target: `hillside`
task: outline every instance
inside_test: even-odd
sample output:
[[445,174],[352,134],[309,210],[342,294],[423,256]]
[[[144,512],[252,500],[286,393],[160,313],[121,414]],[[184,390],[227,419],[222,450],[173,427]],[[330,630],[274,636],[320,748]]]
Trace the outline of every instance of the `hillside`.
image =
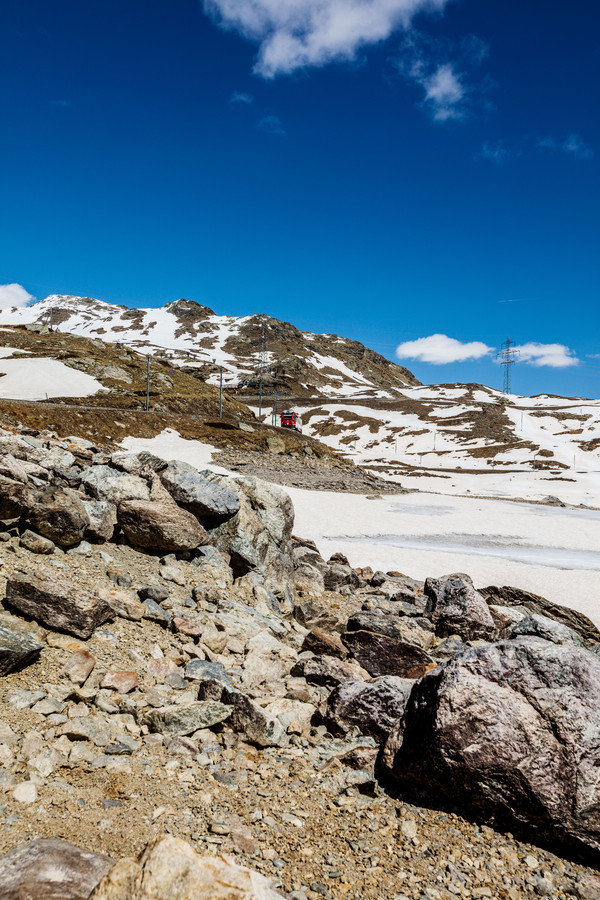
[[196,367],[215,385],[219,377],[218,367],[223,366],[225,385],[252,392],[258,387],[257,371],[262,368],[265,389],[277,386],[284,392],[309,397],[319,394],[343,397],[357,395],[394,398],[403,387],[420,384],[412,373],[355,341],[329,334],[321,335],[301,331],[291,324],[263,315],[238,317],[217,315],[210,309],[192,301],[180,300],[156,309],[133,309],[84,297],[53,295],[30,307],[0,311],[0,324],[42,324],[56,330],[124,344],[142,353],[164,354],[185,367]]

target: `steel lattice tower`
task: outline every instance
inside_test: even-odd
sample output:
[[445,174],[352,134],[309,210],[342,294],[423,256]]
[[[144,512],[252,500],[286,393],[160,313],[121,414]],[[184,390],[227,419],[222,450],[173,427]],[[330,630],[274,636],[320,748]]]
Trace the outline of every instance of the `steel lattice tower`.
[[507,337],[506,341],[501,344],[502,350],[497,354],[497,358],[504,367],[504,383],[503,390],[505,394],[511,393],[511,371],[518,359],[519,355],[519,351],[515,349],[516,342]]

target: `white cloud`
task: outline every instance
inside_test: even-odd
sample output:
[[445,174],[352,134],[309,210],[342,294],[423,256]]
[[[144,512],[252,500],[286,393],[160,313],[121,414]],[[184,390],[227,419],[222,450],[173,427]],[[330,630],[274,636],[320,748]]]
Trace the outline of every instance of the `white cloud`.
[[465,98],[466,90],[452,65],[448,63],[439,66],[430,76],[420,82],[425,90],[425,102],[429,107],[435,120],[440,121],[445,121],[462,117],[461,101]]
[[286,132],[279,118],[273,115],[269,115],[260,120],[258,124],[258,129],[268,134],[275,135],[285,136]]
[[[510,159],[511,159],[514,154],[501,142],[499,142],[492,144],[486,142],[482,146],[477,158],[487,160],[501,166]],[[509,301],[500,301],[503,302],[511,302]]]
[[401,359],[413,359],[434,364],[443,364],[481,358],[488,355],[494,349],[479,341],[469,342],[463,342],[442,334],[435,334],[430,336],[402,343],[396,348],[396,356]]
[[234,91],[230,99],[232,103],[252,104],[254,99],[253,96],[248,93],[238,91]]
[[[385,40],[398,30],[407,29],[416,14],[443,10],[450,0],[203,0],[205,11],[224,29],[236,31],[259,44],[259,51],[254,70],[258,74],[268,79],[311,66],[321,66],[334,61],[352,60],[363,46],[376,44]],[[432,84],[433,91],[444,91]]]
[[31,295],[20,285],[15,283],[0,285],[0,308],[23,307],[28,306],[37,299]]
[[587,142],[585,142],[579,134],[573,133],[567,137],[563,142],[550,137],[541,138],[538,142],[537,147],[543,150],[559,150],[578,159],[588,159],[594,156],[592,148]]
[[564,368],[578,365],[579,361],[574,351],[565,345],[559,344],[544,344],[536,342],[529,342],[515,348],[519,353],[519,360],[534,366],[539,367],[545,366],[556,368]]

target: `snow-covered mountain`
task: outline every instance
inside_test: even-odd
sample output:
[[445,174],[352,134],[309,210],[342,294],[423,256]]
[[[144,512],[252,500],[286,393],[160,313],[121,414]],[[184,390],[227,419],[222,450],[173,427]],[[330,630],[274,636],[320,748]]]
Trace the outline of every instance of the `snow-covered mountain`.
[[411,373],[357,342],[332,335],[301,332],[291,324],[261,315],[240,317],[220,316],[198,303],[181,300],[157,309],[132,309],[87,298],[54,295],[30,307],[0,311],[0,325],[44,324],[55,330],[126,345],[140,352],[165,356],[186,371],[216,385],[222,365],[226,389],[258,412],[258,372],[263,384],[263,421],[270,422],[271,400],[277,388],[279,404],[292,405],[302,413],[305,432],[376,473],[397,478],[408,486],[432,490],[543,497],[548,494],[570,495],[571,501],[600,504],[600,401],[552,396],[520,397],[475,384],[420,385]]
[[58,330],[111,342],[120,342],[143,353],[164,354],[181,365],[201,368],[209,381],[215,384],[220,376],[217,367],[223,366],[225,386],[251,392],[256,389],[260,369],[265,387],[278,385],[280,392],[307,397],[319,396],[385,398],[399,396],[402,388],[420,384],[408,370],[388,360],[358,342],[333,335],[301,332],[291,324],[263,315],[238,317],[217,315],[210,309],[192,301],[180,300],[155,309],[134,309],[89,298],[64,295],[52,295],[29,307],[0,310],[0,325],[20,325],[38,323]]

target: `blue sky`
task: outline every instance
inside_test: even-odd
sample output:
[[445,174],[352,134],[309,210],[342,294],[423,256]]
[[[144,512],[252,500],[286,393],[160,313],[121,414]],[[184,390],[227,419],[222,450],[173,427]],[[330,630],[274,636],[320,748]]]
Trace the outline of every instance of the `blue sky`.
[[[508,333],[523,350],[512,383],[518,392],[600,396],[599,259],[598,250],[600,127],[597,113],[600,7],[589,0],[519,0],[124,0],[5,0],[0,7],[0,284],[19,284],[35,298],[52,293],[82,294],[129,305],[157,306],[183,296],[227,314],[264,312],[314,331],[335,332],[360,340],[392,358],[401,344],[404,363],[426,382],[478,381],[501,387],[501,372],[493,356]],[[16,295],[0,288],[0,303]]]

